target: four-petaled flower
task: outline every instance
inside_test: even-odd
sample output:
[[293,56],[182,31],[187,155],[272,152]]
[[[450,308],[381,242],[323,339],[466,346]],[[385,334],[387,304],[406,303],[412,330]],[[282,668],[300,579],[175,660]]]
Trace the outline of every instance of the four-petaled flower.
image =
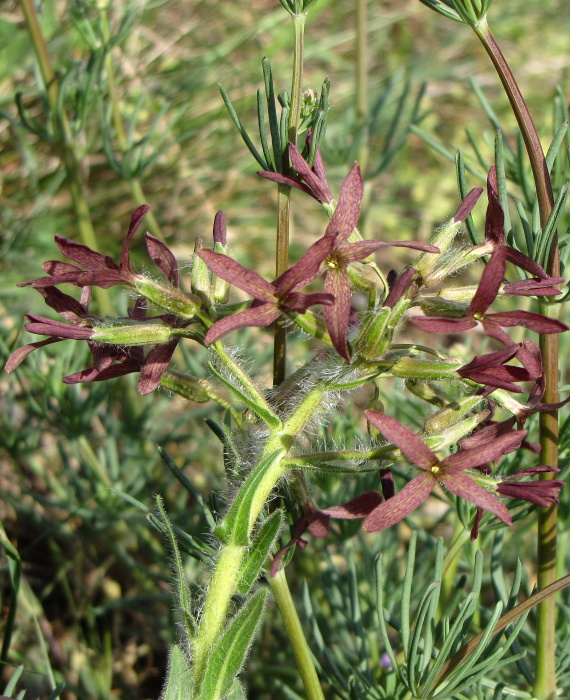
[[381,432],[388,441],[400,449],[404,456],[423,471],[420,475],[411,480],[404,488],[388,500],[377,506],[364,520],[363,529],[368,532],[375,532],[396,524],[426,500],[437,484],[441,484],[454,494],[494,514],[507,525],[512,524],[508,509],[493,495],[464,471],[483,466],[498,459],[515,445],[519,445],[527,431],[512,431],[482,445],[475,449],[462,450],[440,460],[437,456],[416,434],[393,418],[373,410],[369,410],[364,413],[368,421]]
[[319,275],[321,265],[332,247],[333,243],[332,239],[322,238],[312,245],[296,264],[271,283],[255,272],[244,267],[229,256],[204,249],[196,253],[217,276],[252,295],[255,299],[250,308],[215,322],[205,335],[205,344],[210,345],[233,330],[251,326],[264,327],[270,325],[285,311],[289,310],[299,313],[305,313],[310,306],[318,304],[329,305],[335,303],[332,295],[325,293],[306,294],[295,291],[306,286]]
[[497,245],[483,272],[479,285],[465,316],[461,318],[433,317],[415,317],[411,319],[414,324],[426,331],[436,333],[455,333],[464,331],[474,328],[479,320],[487,335],[496,339],[508,346],[514,343],[502,329],[504,327],[522,326],[541,334],[559,333],[569,329],[566,325],[556,319],[549,318],[542,315],[526,311],[511,311],[486,314],[488,308],[495,299],[504,278],[506,263],[507,248],[502,245]]
[[351,242],[348,240],[356,227],[359,216],[363,192],[363,184],[359,166],[356,164],[344,180],[340,192],[338,204],[327,227],[324,239],[332,239],[333,244],[324,262],[326,274],[324,291],[333,295],[335,300],[334,305],[323,308],[324,319],[334,348],[345,360],[350,361],[350,355],[347,343],[347,333],[350,316],[350,300],[351,290],[348,269],[349,264],[365,259],[378,249],[389,246],[408,247],[426,252],[439,253],[438,247],[411,241],[386,242],[371,240],[359,240]]

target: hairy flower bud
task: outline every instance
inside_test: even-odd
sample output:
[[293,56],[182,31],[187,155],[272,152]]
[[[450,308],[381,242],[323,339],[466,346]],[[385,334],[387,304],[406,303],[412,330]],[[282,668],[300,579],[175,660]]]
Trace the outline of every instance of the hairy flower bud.
[[360,333],[355,343],[355,352],[367,360],[372,360],[383,355],[389,344],[389,339],[386,332],[392,310],[387,307],[382,307],[376,312],[372,313],[366,317]]
[[173,314],[183,320],[192,320],[203,302],[198,297],[185,293],[181,290],[171,286],[166,286],[148,278],[136,276],[133,286],[140,295],[161,309]]
[[162,377],[161,381],[161,385],[188,400],[200,403],[204,403],[210,400],[210,385],[208,381],[189,375],[170,370],[167,370]]
[[465,304],[436,296],[429,297],[423,297],[419,299],[419,305],[426,316],[438,316],[450,318],[462,318],[468,315],[469,306]]
[[456,423],[484,399],[481,395],[465,396],[455,401],[452,405],[443,408],[429,416],[425,423],[425,430],[429,433],[435,433],[442,432]]
[[416,357],[411,357],[407,356],[398,360],[392,368],[391,372],[393,376],[406,379],[410,378],[415,379],[437,379],[452,378],[456,377],[456,370],[460,368],[463,364],[463,360],[458,357],[450,357],[446,360],[441,359],[431,360],[423,360]]
[[192,292],[203,300],[208,304],[210,303],[210,271],[204,261],[200,258],[198,254],[203,248],[203,241],[200,237],[196,238],[194,252],[192,259],[191,278],[191,288]]
[[487,409],[456,423],[440,431],[438,435],[431,435],[425,439],[426,444],[434,451],[439,451],[447,448],[455,444],[462,438],[471,433],[480,423],[488,418],[491,411]]
[[172,328],[166,326],[155,324],[138,324],[134,325],[126,324],[121,325],[98,327],[93,329],[92,340],[106,344],[125,346],[157,345],[168,342],[172,337]]

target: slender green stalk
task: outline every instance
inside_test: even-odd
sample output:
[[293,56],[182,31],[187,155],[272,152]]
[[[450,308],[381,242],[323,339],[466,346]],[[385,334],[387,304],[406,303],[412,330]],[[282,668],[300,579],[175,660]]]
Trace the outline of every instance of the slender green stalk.
[[[296,144],[300,119],[304,48],[304,30],[306,14],[293,15],[295,39],[288,131],[289,142]],[[291,188],[283,185],[278,185],[278,206],[276,252],[276,276],[278,277],[288,269],[289,261],[290,200]],[[278,319],[275,326],[273,383],[276,387],[286,378],[286,348],[287,332],[284,319]],[[284,171],[288,169],[285,164]]]
[[271,589],[274,595],[287,632],[288,637],[293,647],[299,670],[304,686],[307,700],[324,700],[324,696],[312,658],[311,651],[304,634],[302,627],[286,578],[285,569],[280,569],[274,577],[269,579]]
[[[46,87],[48,103],[58,138],[56,142],[59,149],[59,155],[66,169],[67,181],[74,211],[82,243],[91,248],[96,249],[96,236],[92,223],[88,205],[84,192],[84,187],[80,164],[77,158],[71,139],[70,129],[66,114],[58,107],[59,89],[55,71],[52,64],[33,0],[20,0],[25,20],[41,75]],[[108,295],[105,290],[95,286],[94,292],[101,313],[107,313],[109,309]]]
[[[541,222],[544,227],[551,213],[554,201],[551,182],[541,144],[532,119],[515,79],[484,18],[474,28],[495,66],[511,105],[521,131],[531,165],[536,189]],[[534,694],[540,700],[551,700],[556,694],[555,651],[556,607],[555,596],[550,596],[537,607],[537,642]],[[557,543],[557,505],[546,509],[540,509],[538,517],[538,584],[541,591],[556,580]],[[541,335],[540,340],[545,380],[544,402],[553,403],[558,402],[558,338],[556,334]],[[553,466],[558,465],[558,411],[540,412],[541,462]],[[553,240],[546,271],[553,276],[559,276],[560,269],[557,236]],[[553,306],[541,302],[540,311],[546,315],[552,312]],[[546,480],[555,478],[552,472],[540,476]]]

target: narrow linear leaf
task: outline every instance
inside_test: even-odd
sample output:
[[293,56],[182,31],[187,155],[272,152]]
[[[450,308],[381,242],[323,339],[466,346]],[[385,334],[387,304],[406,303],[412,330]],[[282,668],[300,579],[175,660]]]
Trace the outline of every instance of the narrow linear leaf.
[[161,700],[192,700],[193,696],[193,684],[191,672],[183,653],[178,645],[174,645],[171,649],[166,683],[161,696]]
[[244,595],[248,593],[255,582],[259,577],[264,564],[279,533],[283,525],[284,518],[282,510],[277,510],[261,524],[253,540],[252,547],[244,559],[240,573],[240,580],[237,589],[239,593]]

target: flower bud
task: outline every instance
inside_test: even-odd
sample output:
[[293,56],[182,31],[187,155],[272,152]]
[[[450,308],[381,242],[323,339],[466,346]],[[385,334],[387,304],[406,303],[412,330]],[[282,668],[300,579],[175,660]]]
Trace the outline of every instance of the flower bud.
[[445,407],[434,413],[425,421],[425,430],[429,433],[436,433],[441,432],[455,424],[484,399],[481,395],[465,396],[457,400],[450,406]]
[[203,243],[200,237],[196,238],[194,252],[192,259],[191,278],[191,291],[210,305],[210,271],[206,263],[196,254],[203,249]]
[[432,245],[437,246],[440,250],[440,255],[435,255],[432,253],[421,253],[413,264],[414,268],[418,271],[425,282],[433,271],[441,259],[441,256],[449,249],[461,227],[462,221],[456,222],[453,218],[440,229],[436,235],[430,242]]
[[117,326],[98,327],[93,329],[92,340],[102,343],[114,345],[125,346],[157,345],[168,342],[172,336],[172,330],[170,327],[156,324],[141,324],[133,325],[125,324]]
[[184,374],[171,370],[167,370],[163,375],[161,379],[161,385],[188,400],[200,403],[204,403],[210,400],[210,384],[206,380],[197,378],[191,375]]
[[405,381],[406,388],[414,395],[434,405],[442,407],[446,406],[450,402],[450,397],[435,384],[431,382],[423,380],[409,379]]
[[372,360],[376,358],[381,357],[389,345],[389,340],[386,332],[392,310],[387,307],[382,307],[376,312],[372,313],[366,317],[360,333],[355,343],[355,352],[367,360]]
[[[213,234],[214,243],[213,252],[228,255],[227,236],[227,231],[225,217],[222,211],[218,211],[214,219]],[[228,301],[230,288],[230,283],[219,277],[210,270],[210,278],[209,295],[212,302],[225,304]]]
[[378,283],[378,276],[374,271],[370,265],[362,262],[356,262],[348,265],[348,274],[351,287],[354,291],[365,292],[376,288]]
[[435,360],[422,360],[415,357],[407,357],[400,358],[392,368],[391,373],[394,377],[418,379],[432,379],[457,378],[455,373],[464,363],[462,359],[458,357],[450,357],[446,360],[439,359]]
[[488,418],[491,411],[487,409],[462,421],[455,423],[442,431],[437,435],[431,435],[425,439],[425,443],[435,452],[445,449],[455,444],[461,439],[473,431],[477,425]]
[[171,286],[166,286],[145,277],[139,277],[137,276],[134,281],[134,287],[140,295],[161,309],[173,314],[179,318],[185,320],[192,320],[203,302],[198,297],[191,295],[185,293],[181,290]]

